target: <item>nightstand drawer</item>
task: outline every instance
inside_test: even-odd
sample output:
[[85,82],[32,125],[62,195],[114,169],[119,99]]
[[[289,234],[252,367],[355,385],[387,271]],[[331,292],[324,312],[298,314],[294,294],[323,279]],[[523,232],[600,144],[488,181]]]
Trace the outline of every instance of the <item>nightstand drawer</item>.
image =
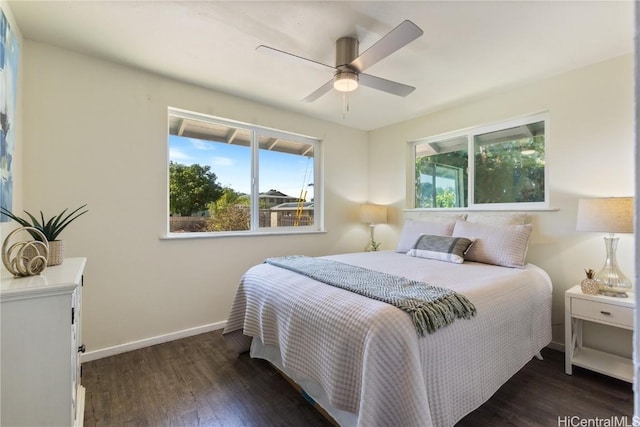
[[572,298],[571,315],[588,319],[592,319],[597,322],[615,324],[630,328],[633,328],[633,319],[634,315],[633,308],[629,307],[624,307],[576,298]]

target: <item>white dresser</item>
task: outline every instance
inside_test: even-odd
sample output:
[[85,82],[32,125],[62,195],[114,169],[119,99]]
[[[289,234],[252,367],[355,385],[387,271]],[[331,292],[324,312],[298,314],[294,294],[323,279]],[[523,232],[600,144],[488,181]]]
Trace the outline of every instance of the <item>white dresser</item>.
[[46,268],[42,275],[20,278],[2,275],[0,296],[1,336],[0,394],[1,398],[0,426],[82,426],[84,409],[84,389],[80,384],[80,363],[79,352],[84,351],[81,341],[81,303],[83,274],[86,258],[68,258],[60,265]]

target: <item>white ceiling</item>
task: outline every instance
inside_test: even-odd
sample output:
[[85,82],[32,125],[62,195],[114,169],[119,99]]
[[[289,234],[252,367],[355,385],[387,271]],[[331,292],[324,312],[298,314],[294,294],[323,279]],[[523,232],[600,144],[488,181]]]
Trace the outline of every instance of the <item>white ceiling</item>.
[[[226,1],[8,1],[9,5],[25,38],[59,46],[260,102],[360,129],[370,130],[401,121],[493,92],[628,53],[633,51],[633,1],[471,1],[354,1],[319,2],[311,1]],[[255,51],[262,44],[334,66],[335,40],[344,36],[357,37],[361,53],[405,19],[411,20],[424,30],[423,36],[366,70],[370,74],[417,87],[406,99],[363,87],[349,95],[349,111],[343,115],[343,96],[333,90],[311,104],[299,101],[332,78],[332,72]]]

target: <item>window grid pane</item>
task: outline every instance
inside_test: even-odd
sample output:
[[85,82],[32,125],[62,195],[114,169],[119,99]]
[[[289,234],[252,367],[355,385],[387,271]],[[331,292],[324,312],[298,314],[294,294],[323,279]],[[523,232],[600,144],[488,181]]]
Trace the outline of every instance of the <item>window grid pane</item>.
[[[291,227],[301,227],[314,225],[314,189],[313,185],[314,175],[313,145],[282,140],[268,144],[269,149],[261,148],[259,154],[260,167],[259,176],[259,227],[264,228]],[[278,143],[282,145],[283,151],[278,150]]]
[[[466,207],[467,203],[466,191],[468,179],[467,171],[468,167],[468,157],[466,138],[464,146],[460,146],[458,140],[451,142],[447,145],[445,141],[438,141],[433,143],[416,145],[415,184],[415,208],[443,208]],[[435,154],[434,146],[439,151],[445,151],[441,154]],[[427,155],[420,155],[422,153]]]
[[545,201],[544,121],[474,136],[475,155],[474,164],[474,204],[533,203]]

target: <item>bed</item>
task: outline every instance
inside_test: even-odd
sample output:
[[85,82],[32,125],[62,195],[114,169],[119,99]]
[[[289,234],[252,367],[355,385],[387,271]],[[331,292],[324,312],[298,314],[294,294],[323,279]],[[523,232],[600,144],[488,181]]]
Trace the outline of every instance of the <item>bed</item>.
[[482,242],[487,243],[498,234],[500,251],[505,247],[503,228],[495,230],[482,224],[482,230],[469,230],[468,224],[461,224],[460,233],[486,236],[471,238],[479,250],[474,258],[469,247],[462,263],[449,262],[429,256],[409,256],[402,250],[333,255],[321,258],[404,277],[450,289],[468,298],[476,308],[476,315],[469,319],[461,318],[431,333],[420,336],[407,313],[389,304],[320,282],[298,273],[266,263],[249,268],[240,282],[224,333],[226,340],[239,352],[251,351],[251,356],[268,360],[296,383],[341,426],[451,426],[483,403],[551,341],[551,280],[543,270],[532,264],[510,267],[482,262]]

